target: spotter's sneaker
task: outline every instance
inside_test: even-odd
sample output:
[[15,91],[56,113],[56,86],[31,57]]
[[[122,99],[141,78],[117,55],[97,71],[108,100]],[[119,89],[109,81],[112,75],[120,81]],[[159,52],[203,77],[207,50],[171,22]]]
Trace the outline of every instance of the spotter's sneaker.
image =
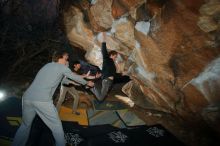
[[80,112],[75,111],[71,112],[76,115],[80,115]]

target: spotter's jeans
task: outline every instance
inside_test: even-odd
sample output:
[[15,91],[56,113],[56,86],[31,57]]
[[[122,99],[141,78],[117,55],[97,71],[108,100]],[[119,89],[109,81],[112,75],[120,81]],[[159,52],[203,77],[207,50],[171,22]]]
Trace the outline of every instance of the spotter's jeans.
[[108,92],[110,89],[113,83],[113,80],[108,78],[104,79],[103,79],[101,84],[102,84],[101,88],[100,89],[96,87],[96,84],[93,88],[89,89],[94,93],[96,97],[99,101],[103,101],[106,96],[108,93]]

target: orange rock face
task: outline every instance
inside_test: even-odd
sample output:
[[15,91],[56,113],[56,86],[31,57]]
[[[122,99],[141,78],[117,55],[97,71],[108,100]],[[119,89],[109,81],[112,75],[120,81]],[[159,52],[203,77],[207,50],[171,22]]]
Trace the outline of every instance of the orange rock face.
[[125,7],[124,6],[124,5],[120,3],[121,2],[117,0],[113,0],[112,9],[112,15],[116,20],[118,18],[127,12],[128,12],[127,8]]
[[[209,125],[215,125],[219,120],[218,114],[212,114],[208,116],[207,112],[220,112],[220,107],[218,103],[220,100],[218,90],[220,87],[220,79],[217,74],[220,74],[220,62],[218,58],[220,53],[219,41],[219,18],[217,16],[219,2],[205,1],[209,4],[205,4],[203,0],[189,1],[191,0],[171,0],[167,1],[163,0],[159,1],[153,0],[146,1],[138,0],[123,0],[103,1],[99,0],[88,9],[89,22],[91,31],[90,36],[86,35],[84,42],[95,46],[86,47],[81,48],[87,51],[87,60],[94,60],[98,59],[89,54],[99,50],[101,42],[98,41],[98,32],[103,31],[107,31],[107,45],[109,49],[119,51],[124,62],[124,68],[133,80],[127,87],[126,93],[136,104],[154,115],[158,111],[162,116],[155,118],[146,118],[145,114],[142,115],[144,120],[148,123],[157,122],[158,118],[161,124],[167,125],[168,128],[180,138],[184,139],[188,145],[200,145],[202,140],[208,143],[205,145],[210,145],[209,140],[205,131],[211,132],[215,131],[219,133],[220,129],[208,129]],[[203,19],[205,14],[208,18],[214,20],[215,27]],[[190,128],[192,135],[187,137],[183,134]],[[70,42],[77,42],[77,38],[69,36]],[[175,123],[166,122],[171,119],[177,119]],[[179,133],[181,126],[184,133]],[[195,137],[198,133],[199,137]],[[78,33],[76,28],[76,34]]]
[[91,6],[88,14],[90,22],[92,25],[93,30],[98,32],[99,31],[104,31],[110,28],[111,28],[112,23],[113,19],[111,11],[112,0],[98,0],[96,4]]

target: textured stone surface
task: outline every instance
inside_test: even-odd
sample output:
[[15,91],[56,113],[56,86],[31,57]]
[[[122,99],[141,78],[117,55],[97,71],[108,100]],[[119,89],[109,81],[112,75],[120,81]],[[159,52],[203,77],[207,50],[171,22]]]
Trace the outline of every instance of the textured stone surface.
[[215,1],[217,2],[213,2],[209,1],[211,2],[205,4],[201,6],[200,10],[199,10],[202,15],[207,15],[211,16],[219,12],[220,12],[220,2],[218,1],[219,2]]
[[207,16],[202,16],[201,18],[200,16],[198,23],[197,23],[200,28],[205,32],[209,32],[214,31],[217,29],[218,29],[218,24],[211,18]]
[[122,18],[114,22],[113,26],[111,30],[111,31],[115,33],[113,33],[116,39],[118,40],[129,48],[132,49],[135,47],[134,29],[134,27],[133,23],[126,18]]
[[141,5],[146,1],[144,0],[119,0],[126,8],[130,10],[130,9],[139,7]]
[[127,0],[111,1],[103,0],[98,0],[86,10],[89,15],[89,22],[85,22],[83,18],[86,14],[79,10],[74,9],[74,13],[70,13],[65,17],[70,21],[65,21],[65,25],[68,31],[68,37],[71,43],[87,51],[85,56],[88,61],[96,65],[101,66],[100,39],[100,32],[107,31],[107,46],[109,50],[115,50],[119,52],[121,57],[119,60],[120,64],[120,72],[126,72],[133,80],[123,87],[123,91],[127,94],[129,98],[133,99],[137,107],[137,113],[143,118],[146,123],[160,123],[171,130],[176,136],[184,141],[189,145],[215,145],[216,137],[220,135],[219,130],[214,128],[219,121],[219,110],[212,111],[208,115],[209,107],[219,108],[214,103],[219,102],[219,95],[218,90],[220,86],[218,57],[220,53],[219,40],[219,30],[218,1],[207,1],[197,0],[193,2],[189,0],[184,0],[156,1],[152,0],[148,1],[137,0],[133,1]]
[[111,10],[112,0],[97,0],[97,2],[93,5],[90,8],[88,14],[89,12],[89,19],[91,24],[94,31],[103,31],[108,29],[112,27],[111,26],[113,21],[112,11]]
[[119,0],[113,0],[112,9],[112,16],[116,19],[121,17],[119,16],[121,16],[127,13],[128,11],[126,7],[122,4],[121,3]]
[[86,50],[93,48],[94,40],[94,36],[92,31],[84,21],[83,16],[84,18],[84,16],[81,10],[73,6],[72,7],[68,9],[70,10],[68,12],[64,13],[64,21],[66,28],[66,32],[68,39],[69,37],[70,43],[71,43],[78,47],[82,48]]
[[202,5],[199,10],[200,14],[199,20],[198,23],[197,23],[200,28],[201,29],[205,32],[210,32],[211,37],[214,38],[213,46],[219,46],[219,40],[218,40],[220,25],[220,1],[218,0],[207,0],[207,2]]

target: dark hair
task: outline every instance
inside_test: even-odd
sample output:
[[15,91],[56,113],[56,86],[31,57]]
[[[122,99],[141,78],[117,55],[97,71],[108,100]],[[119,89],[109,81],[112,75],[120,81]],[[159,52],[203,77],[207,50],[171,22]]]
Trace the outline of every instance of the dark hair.
[[76,60],[75,62],[74,60],[72,64],[75,65],[80,64],[80,61]]
[[57,50],[53,53],[52,60],[54,62],[58,62],[59,59],[64,57],[62,56],[69,53],[68,52],[64,50]]
[[117,55],[119,53],[113,50],[108,53],[110,57],[112,55]]

